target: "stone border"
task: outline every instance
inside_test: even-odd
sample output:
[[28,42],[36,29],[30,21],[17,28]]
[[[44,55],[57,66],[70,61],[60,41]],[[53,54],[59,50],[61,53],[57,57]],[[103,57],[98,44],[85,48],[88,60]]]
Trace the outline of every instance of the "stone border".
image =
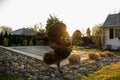
[[27,53],[27,52],[22,51],[10,48],[2,46],[0,46],[0,48],[2,48],[10,51],[15,52],[19,54],[20,54],[30,57],[40,60],[43,60],[43,57],[41,56],[36,55]]
[[[43,56],[36,55],[31,53],[26,52],[15,49],[8,47],[0,46],[0,48],[2,48],[11,52],[15,52],[15,53],[23,55],[29,57],[42,61],[43,61]],[[69,63],[68,59],[63,60],[61,62],[61,66],[68,64],[69,64]],[[51,64],[53,65],[49,65],[52,67],[58,67],[54,64]]]
[[120,57],[118,56],[111,57],[107,57],[107,58],[94,61],[88,60],[84,60],[79,63],[71,64],[69,64],[61,66],[61,70],[62,68],[63,73],[61,74],[56,67],[51,67],[47,70],[44,68],[46,68],[46,64],[42,61],[42,57],[41,56],[33,55],[35,54],[30,54],[26,52],[21,51],[9,48],[1,46],[0,47],[0,71],[4,71],[10,74],[15,75],[19,75],[19,76],[17,80],[76,80],[77,77],[75,77],[79,75],[78,74],[81,76],[89,76],[89,73],[94,72],[98,70],[107,65],[109,65],[120,61]]

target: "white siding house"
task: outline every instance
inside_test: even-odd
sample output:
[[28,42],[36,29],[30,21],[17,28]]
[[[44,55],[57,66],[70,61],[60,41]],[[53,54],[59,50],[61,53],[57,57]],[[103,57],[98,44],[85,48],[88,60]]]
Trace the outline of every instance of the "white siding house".
[[105,21],[102,28],[103,28],[103,37],[104,35],[103,44],[103,48],[106,49],[113,49],[118,50],[119,49],[120,51],[120,13],[116,14],[112,14],[108,15],[108,16]]

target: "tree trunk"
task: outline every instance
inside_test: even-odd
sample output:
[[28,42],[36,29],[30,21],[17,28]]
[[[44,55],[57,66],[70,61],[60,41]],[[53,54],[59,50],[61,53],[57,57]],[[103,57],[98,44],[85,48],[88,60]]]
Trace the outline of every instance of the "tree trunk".
[[57,63],[57,67],[59,71],[61,71],[60,66],[60,62],[58,61]]

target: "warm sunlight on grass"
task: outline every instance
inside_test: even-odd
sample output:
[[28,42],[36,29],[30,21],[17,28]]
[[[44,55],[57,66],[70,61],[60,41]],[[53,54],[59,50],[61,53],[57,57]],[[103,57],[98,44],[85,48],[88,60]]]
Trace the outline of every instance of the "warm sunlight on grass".
[[88,77],[79,77],[78,80],[120,80],[120,62],[116,62],[118,63],[112,64],[113,65],[103,67],[102,69],[96,72],[95,72]]
[[96,49],[92,49],[86,48],[82,47],[84,48],[80,47],[72,47],[73,50],[79,50],[85,52],[102,52],[104,50]]
[[115,52],[115,54],[120,56],[120,51],[113,51],[114,54]]
[[[100,49],[78,48],[78,47],[72,47],[72,50],[83,51],[83,52],[102,52],[105,51],[105,50],[100,50]],[[120,56],[120,51],[110,51],[110,52],[113,52],[115,55],[119,55]],[[107,50],[106,50],[107,51]]]
[[9,74],[5,72],[0,72],[0,80],[17,80],[17,79],[19,76]]

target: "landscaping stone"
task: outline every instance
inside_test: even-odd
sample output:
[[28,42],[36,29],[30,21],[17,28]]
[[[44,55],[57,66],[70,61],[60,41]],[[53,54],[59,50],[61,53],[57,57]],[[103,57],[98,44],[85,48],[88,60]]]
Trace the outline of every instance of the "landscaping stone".
[[81,75],[88,76],[89,74],[90,73],[98,70],[107,65],[109,65],[117,62],[120,61],[120,56],[109,57],[103,58],[105,59],[101,58],[101,59],[96,61],[92,60],[86,60],[82,61],[79,63],[71,64],[67,64],[63,66],[61,66],[61,69],[63,73],[61,74],[56,67],[49,67],[49,69],[47,70],[43,70],[46,65],[42,60],[38,59],[28,56],[12,51],[8,50],[5,49],[0,47],[0,70],[2,71],[6,71],[6,72],[11,74],[14,75],[18,75],[21,77],[17,79],[20,80],[75,80],[77,74]]

